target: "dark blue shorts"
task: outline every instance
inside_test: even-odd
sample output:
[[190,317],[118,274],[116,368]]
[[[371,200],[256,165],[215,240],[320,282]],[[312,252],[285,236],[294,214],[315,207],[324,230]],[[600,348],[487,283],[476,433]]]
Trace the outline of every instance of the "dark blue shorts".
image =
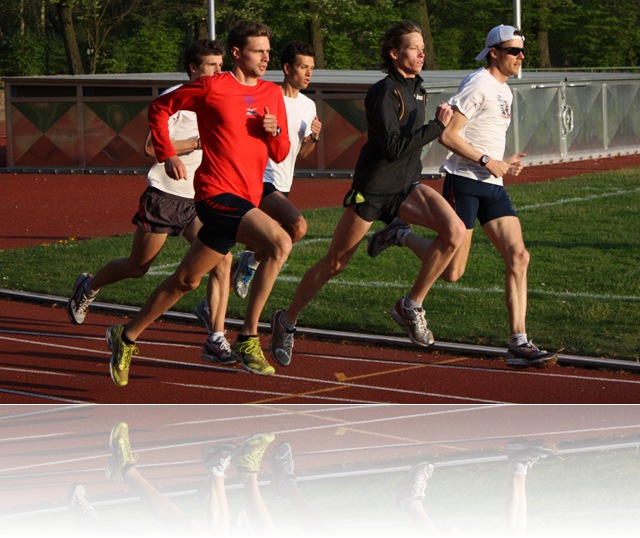
[[481,225],[495,219],[507,216],[518,216],[506,190],[503,186],[491,184],[452,174],[447,173],[444,182],[442,194],[447,200],[468,229],[474,229],[476,217]]
[[198,234],[198,238],[208,247],[223,254],[227,254],[236,243],[237,230],[244,215],[256,207],[251,202],[232,194],[226,193],[211,197],[205,200],[196,202],[196,208],[197,214],[203,225]]

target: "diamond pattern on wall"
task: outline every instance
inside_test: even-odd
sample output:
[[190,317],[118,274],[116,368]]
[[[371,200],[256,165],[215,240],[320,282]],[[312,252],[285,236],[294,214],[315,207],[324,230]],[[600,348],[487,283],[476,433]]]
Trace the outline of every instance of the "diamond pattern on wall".
[[[33,103],[34,107],[30,108],[31,103],[21,103],[22,107],[12,107],[13,157],[13,164],[19,166],[45,166],[49,167],[68,166],[79,166],[81,157],[78,142],[78,120],[76,107],[46,107],[47,104]],[[56,123],[51,123],[52,117],[56,117]],[[46,127],[45,131],[41,130]]]
[[[136,102],[130,107],[125,106],[113,107],[106,107],[84,106],[84,132],[86,165],[93,167],[146,167],[150,165],[149,161],[144,155],[144,142],[148,129],[146,112],[147,108]],[[104,121],[104,114],[109,121]],[[131,115],[135,112],[136,116]]]

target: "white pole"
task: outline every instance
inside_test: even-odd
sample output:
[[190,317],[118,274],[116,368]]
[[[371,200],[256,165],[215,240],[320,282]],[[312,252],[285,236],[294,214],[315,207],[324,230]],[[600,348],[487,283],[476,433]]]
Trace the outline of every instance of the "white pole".
[[519,0],[513,0],[513,24],[516,28],[521,29],[521,1]]
[[208,8],[209,14],[209,36],[212,41],[216,38],[215,29],[215,4],[214,0],[209,0],[209,10]]
[[[513,26],[522,31],[521,20],[521,0],[513,0]],[[520,79],[522,78],[522,70],[521,67],[517,75],[517,78]]]

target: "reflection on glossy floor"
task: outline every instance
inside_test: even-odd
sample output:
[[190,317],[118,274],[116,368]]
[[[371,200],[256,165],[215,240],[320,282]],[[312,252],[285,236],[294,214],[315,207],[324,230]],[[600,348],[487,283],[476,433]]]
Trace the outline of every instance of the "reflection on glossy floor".
[[520,536],[636,536],[640,520],[639,469],[640,419],[636,406],[159,406],[0,406],[0,531],[5,536],[273,536]]

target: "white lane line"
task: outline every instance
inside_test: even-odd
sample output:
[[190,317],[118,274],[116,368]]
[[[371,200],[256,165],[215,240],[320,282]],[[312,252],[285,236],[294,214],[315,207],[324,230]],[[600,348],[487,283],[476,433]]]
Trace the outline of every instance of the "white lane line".
[[624,190],[619,190],[588,196],[563,199],[551,202],[527,205],[519,207],[516,207],[517,211],[521,211],[534,210],[546,207],[550,207],[572,203],[586,202],[615,196],[619,196],[629,194],[640,193],[640,188],[634,188],[636,189]]

